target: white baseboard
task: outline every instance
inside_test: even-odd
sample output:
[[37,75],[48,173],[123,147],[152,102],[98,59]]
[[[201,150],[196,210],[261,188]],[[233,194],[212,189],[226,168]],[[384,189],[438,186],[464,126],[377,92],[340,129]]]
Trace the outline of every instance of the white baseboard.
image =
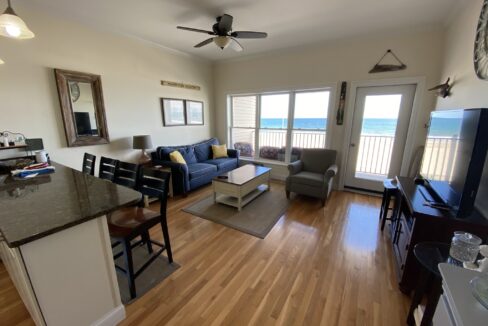
[[126,317],[125,308],[123,305],[119,305],[108,313],[98,320],[92,323],[91,326],[114,326],[121,322]]

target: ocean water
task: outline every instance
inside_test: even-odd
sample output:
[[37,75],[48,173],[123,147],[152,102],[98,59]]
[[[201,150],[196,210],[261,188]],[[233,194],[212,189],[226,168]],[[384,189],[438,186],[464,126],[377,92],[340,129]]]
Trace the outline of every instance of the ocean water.
[[[395,133],[397,120],[393,119],[363,119],[362,134],[373,135],[385,135],[393,136]],[[431,136],[441,136],[450,137],[458,133],[459,127],[459,121],[455,119],[442,119],[442,123],[437,123],[431,127]],[[302,118],[300,119],[294,119],[294,128],[308,130],[306,129],[326,130],[327,123],[327,119]],[[287,119],[261,119],[261,128],[286,129],[287,127]]]

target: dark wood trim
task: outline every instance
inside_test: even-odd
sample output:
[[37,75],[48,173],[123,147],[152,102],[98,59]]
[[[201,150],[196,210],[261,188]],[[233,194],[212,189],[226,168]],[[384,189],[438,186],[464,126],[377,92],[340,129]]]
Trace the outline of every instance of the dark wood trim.
[[[110,142],[107,125],[102,87],[101,76],[93,74],[58,69],[54,69],[54,71],[60,104],[62,113],[65,132],[68,146],[72,147],[103,144],[106,144]],[[70,98],[70,94],[68,86],[68,81],[72,81],[90,83],[92,88],[97,125],[99,132],[99,136],[77,136],[74,115]]]
[[[161,98],[160,101],[161,101],[161,105],[163,121],[163,126],[168,127],[174,127],[181,126],[185,126],[187,122],[186,119],[186,108],[185,101],[184,99],[172,98]],[[183,105],[183,110],[184,122],[181,124],[167,124],[166,119],[165,113],[164,102],[165,100],[169,100],[182,101]]]

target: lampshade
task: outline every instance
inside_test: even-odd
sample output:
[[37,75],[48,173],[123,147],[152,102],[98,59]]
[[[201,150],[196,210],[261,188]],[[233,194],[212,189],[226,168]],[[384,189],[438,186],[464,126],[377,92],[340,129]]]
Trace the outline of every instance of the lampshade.
[[151,149],[153,145],[152,144],[151,136],[149,135],[136,135],[138,136],[133,136],[133,149]]
[[9,0],[7,9],[4,12],[0,17],[0,35],[11,38],[20,39],[29,39],[35,37],[34,33],[30,30],[22,19],[18,16],[16,14],[10,5],[10,0]]
[[214,43],[223,50],[225,48],[229,45],[230,39],[229,37],[225,36],[218,36],[213,38]]

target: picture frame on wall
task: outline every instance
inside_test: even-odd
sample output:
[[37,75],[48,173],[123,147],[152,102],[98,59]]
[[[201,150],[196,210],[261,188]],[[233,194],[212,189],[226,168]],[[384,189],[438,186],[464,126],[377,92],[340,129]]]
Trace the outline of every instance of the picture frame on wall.
[[163,126],[182,126],[186,125],[185,101],[181,99],[162,98],[161,100],[163,117]]
[[187,100],[185,103],[186,115],[186,119],[187,125],[204,125],[204,111],[203,102],[199,101]]

